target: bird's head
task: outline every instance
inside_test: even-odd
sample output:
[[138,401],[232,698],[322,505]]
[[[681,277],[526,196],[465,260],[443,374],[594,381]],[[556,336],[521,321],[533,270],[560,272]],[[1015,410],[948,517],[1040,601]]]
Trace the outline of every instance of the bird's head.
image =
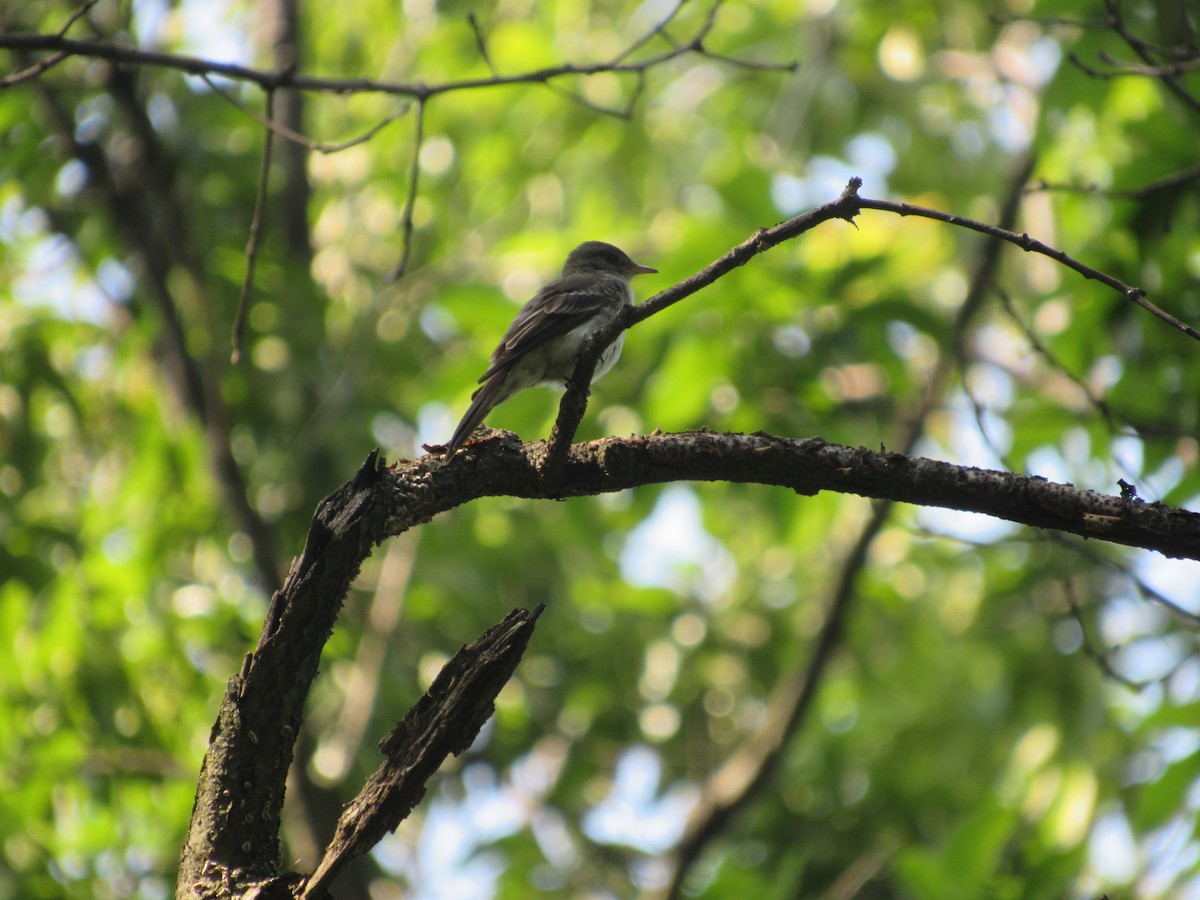
[[628,255],[614,245],[598,241],[589,241],[578,245],[568,256],[563,268],[563,276],[589,272],[612,275],[627,279],[639,274],[657,273],[656,269],[635,263]]

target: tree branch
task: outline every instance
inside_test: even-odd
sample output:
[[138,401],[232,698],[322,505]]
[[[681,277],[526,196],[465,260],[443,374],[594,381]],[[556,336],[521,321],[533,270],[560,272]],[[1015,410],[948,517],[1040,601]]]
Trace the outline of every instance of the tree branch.
[[[236,306],[236,310],[231,333],[231,364],[236,366],[240,363],[246,313],[252,291],[266,205],[273,145],[274,131],[268,127],[264,132],[264,143],[260,166],[255,205],[250,225],[249,234],[245,251],[246,267]],[[265,118],[269,121],[275,117],[273,112],[275,91],[267,91],[265,105]]]
[[714,433],[703,431],[604,439],[572,446],[563,467],[545,476],[538,467],[546,453],[546,442],[523,444],[510,432],[497,432],[498,440],[477,442],[472,454],[461,454],[457,465],[447,466],[432,455],[398,465],[389,472],[396,501],[388,534],[397,534],[451,508],[484,496],[509,496],[536,499],[560,499],[620,491],[636,486],[682,481],[721,481],[776,485],[806,496],[825,490],[927,506],[974,512],[1017,523],[1152,550],[1173,558],[1200,560],[1200,514],[1138,499],[1103,494],[1034,476],[957,465],[884,450],[877,452],[828,443],[819,438],[786,439],[766,434]]
[[841,218],[852,221],[858,210],[857,190],[862,179],[853,178],[838,199],[796,216],[772,227],[760,229],[702,270],[630,309],[624,310],[605,327],[596,332],[581,351],[579,360],[562,399],[542,465],[550,470],[560,463],[586,412],[588,389],[601,354],[621,332],[695,293],[774,246],[799,235],[830,219]]
[[[147,50],[136,46],[105,41],[72,39],[56,34],[0,34],[0,48],[105,59],[118,63],[171,69],[194,75],[218,76],[231,80],[253,83],[266,90],[286,88],[343,95],[355,93],[380,93],[405,96],[424,101],[439,95],[468,90],[528,84],[544,84],[564,77],[593,75],[603,73],[640,73],[690,53],[709,55],[701,43],[708,32],[703,29],[690,40],[658,54],[634,61],[601,62],[582,65],[567,63],[510,75],[492,75],[488,77],[452,80],[436,84],[417,82],[391,82],[362,78],[327,78],[301,74],[293,70],[273,71],[186,55]],[[773,70],[791,72],[798,67],[797,61],[762,66]]]
[[388,493],[376,453],[370,454],[354,478],[321,502],[314,516],[303,553],[293,563],[283,587],[273,595],[257,649],[247,656],[240,673],[229,681],[202,766],[190,826],[180,861],[179,890],[219,897],[222,884],[255,884],[278,876],[280,859],[278,827],[286,780],[307,697],[316,674],[321,653],[352,582],[374,545],[386,535]]
[[857,193],[863,181],[855,176],[837,199],[768,228],[760,229],[702,270],[617,316],[604,328],[597,331],[584,348],[560,404],[559,412],[541,465],[549,471],[559,464],[586,411],[588,389],[602,351],[623,331],[692,295],[760,254],[829,220],[843,219],[852,223],[864,208],[932,219],[972,230],[1015,245],[1026,251],[1047,256],[1090,279],[1099,281],[1188,336],[1200,341],[1200,331],[1160,309],[1148,300],[1143,289],[1133,287],[1076,260],[1065,253],[1030,237],[1001,227],[913,204],[862,198]]
[[326,888],[346,864],[370,850],[387,833],[395,829],[424,796],[426,783],[448,755],[465,752],[494,710],[494,700],[511,677],[524,652],[544,605],[540,604],[534,611],[516,610],[474,642],[464,647],[447,663],[424,696],[379,744],[386,758],[355,799],[347,805],[339,821],[335,837],[301,895],[301,900],[318,900],[326,895]]
[[1192,165],[1178,171],[1154,180],[1138,188],[1102,188],[1094,184],[1086,185],[1063,183],[1053,183],[1041,180],[1029,186],[1028,192],[1060,192],[1082,194],[1089,194],[1120,199],[1143,200],[1162,192],[1175,190],[1200,177],[1200,165]]
[[207,891],[217,882],[260,883],[279,875],[278,821],[286,775],[321,651],[358,569],[376,544],[427,521],[438,514],[484,496],[559,499],[613,492],[641,485],[685,480],[767,484],[785,487],[805,497],[824,489],[882,499],[977,512],[1014,522],[1154,550],[1168,556],[1200,560],[1200,514],[1126,497],[1105,495],[1037,478],[831,444],[817,438],[790,441],[772,435],[698,433],[608,439],[572,446],[562,468],[547,476],[536,468],[546,451],[543,443],[524,445],[513,436],[484,443],[489,452],[474,452],[452,467],[431,455],[384,470],[376,451],[368,457],[356,477],[320,504],[302,554],[293,564],[283,588],[274,595],[257,649],[247,657],[241,673],[230,680],[201,773],[193,815],[180,866],[180,889]]
[[[1157,67],[1160,61],[1152,54],[1153,46],[1138,38],[1129,30],[1117,0],[1105,0],[1105,6],[1110,18],[1112,30],[1149,66]],[[1188,108],[1194,113],[1200,113],[1200,99],[1190,93],[1176,74],[1165,72],[1155,77]]]
[[1002,228],[959,216],[905,203],[875,200],[863,198],[859,201],[861,208],[892,212],[904,216],[918,216],[944,222],[1000,238],[1028,252],[1033,252],[1046,256],[1075,271],[1087,279],[1097,280],[1123,295],[1125,299],[1141,307],[1179,331],[1196,340],[1200,340],[1200,331],[1165,312],[1147,299],[1145,290],[1128,285],[1115,278],[1076,260],[1067,254],[1023,233],[1019,234]]
[[[312,249],[309,228],[309,206],[311,187],[309,182],[307,149],[305,144],[290,142],[280,147],[279,162],[283,172],[283,181],[279,194],[282,207],[280,226],[286,247],[298,259],[311,262]],[[281,71],[299,70],[303,64],[302,49],[304,45],[299,0],[272,0],[266,7],[269,24],[266,35],[274,67]],[[305,96],[298,90],[282,90],[275,99],[275,108],[269,119],[289,131],[300,133],[304,130]]]
[[414,123],[413,145],[407,193],[401,217],[401,235],[402,247],[401,256],[390,275],[390,281],[399,280],[406,272],[411,255],[414,226],[413,218],[419,189],[420,167],[420,155],[424,145],[425,103],[418,100],[416,104],[416,111]]

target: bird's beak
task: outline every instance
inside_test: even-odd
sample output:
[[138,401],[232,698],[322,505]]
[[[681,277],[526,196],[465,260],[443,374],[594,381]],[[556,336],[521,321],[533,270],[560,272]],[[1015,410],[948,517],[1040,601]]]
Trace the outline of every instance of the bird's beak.
[[654,274],[659,273],[657,269],[651,267],[638,264],[635,264],[632,269],[632,275],[649,274]]

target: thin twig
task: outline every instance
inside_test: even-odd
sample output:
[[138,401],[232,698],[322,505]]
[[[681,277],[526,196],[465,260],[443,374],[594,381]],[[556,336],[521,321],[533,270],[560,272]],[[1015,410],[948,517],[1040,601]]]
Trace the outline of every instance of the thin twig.
[[1185,608],[1156,589],[1138,576],[1123,562],[1118,562],[1107,555],[1094,549],[1092,544],[1069,539],[1050,530],[1046,535],[1052,541],[1071,548],[1074,552],[1096,565],[1105,567],[1127,579],[1144,600],[1155,603],[1165,608],[1174,616],[1194,629],[1200,628],[1200,615]]
[[0,88],[7,88],[34,79],[53,68],[72,55],[65,52],[58,52],[45,57],[34,64],[0,79]]
[[[72,55],[63,51],[51,55],[24,69],[0,79],[0,89],[12,86],[38,77]],[[74,23],[87,14],[100,0],[86,0],[83,4],[71,14],[57,33],[58,37],[63,38]]]
[[1050,367],[1061,374],[1079,389],[1093,409],[1101,415],[1111,432],[1118,433],[1118,428],[1112,411],[1106,400],[1095,393],[1082,377],[1069,370],[1045,344],[1033,329],[1019,314],[1010,296],[1004,291],[997,291],[1002,307],[1034,352],[1043,358]]
[[207,73],[199,76],[215,93],[262,126],[280,136],[312,151],[328,155],[340,152],[368,141],[390,124],[405,115],[411,107],[412,101],[405,101],[392,113],[385,117],[361,135],[338,143],[316,141],[276,121],[271,120],[248,107],[218,84]]
[[1075,27],[1083,29],[1106,29],[1111,28],[1112,22],[1107,18],[1083,19],[1055,16],[1034,16],[1014,14],[992,13],[987,16],[992,23],[1001,25],[1019,22],[1030,22],[1042,25]]
[[494,76],[499,74],[491,58],[481,26],[474,11],[469,11],[466,17],[474,38],[477,50],[481,58],[489,70]]
[[[148,50],[131,45],[95,40],[75,40],[52,34],[18,33],[0,35],[0,49],[42,51],[109,60],[132,65],[145,65],[171,69],[198,76],[207,75],[253,83],[265,89],[292,88],[308,91],[339,94],[376,93],[405,96],[424,101],[436,96],[467,90],[505,87],[606,73],[633,73],[645,71],[690,53],[708,54],[696,39],[659,54],[633,62],[576,64],[567,63],[515,74],[453,80],[437,84],[390,82],[366,78],[327,78],[301,74],[294,71],[264,70],[234,63],[225,63],[192,56]],[[798,62],[767,64],[766,68],[775,71],[795,71]]]
[[[1049,367],[1073,384],[1086,399],[1088,403],[1102,418],[1110,433],[1114,435],[1137,435],[1132,428],[1122,429],[1117,423],[1107,401],[1096,394],[1083,378],[1070,371],[1043,343],[1033,330],[1018,313],[1011,299],[1006,292],[997,288],[996,293],[1005,311],[1034,351],[1041,356]],[[1001,453],[987,432],[984,418],[986,410],[977,398],[964,377],[963,388],[972,408],[975,420],[985,442],[1005,465],[1012,468],[1006,454]],[[1119,458],[1113,457],[1112,462],[1123,475],[1138,483],[1153,494],[1158,493],[1145,477],[1130,470]],[[987,360],[992,365],[1000,365],[996,360]]]
[[1067,579],[1062,584],[1063,593],[1073,617],[1080,630],[1081,648],[1084,655],[1096,665],[1106,677],[1121,684],[1134,692],[1141,692],[1151,682],[1139,682],[1122,675],[1111,664],[1108,659],[1109,653],[1094,646],[1083,621],[1082,611],[1078,602],[1071,579]]
[[[1159,66],[1159,60],[1152,54],[1160,50],[1138,38],[1127,28],[1117,0],[1105,0],[1105,6],[1112,20],[1112,28],[1141,59],[1149,66]],[[1194,112],[1200,113],[1200,99],[1188,92],[1175,75],[1163,73],[1156,78],[1181,101]]]
[[[672,8],[657,24],[611,59],[610,63],[617,64],[623,62],[643,47],[647,45],[656,37],[661,37],[672,49],[679,49],[679,44],[665,31],[666,27],[674,20],[687,0],[678,0]],[[716,9],[721,4],[719,0],[714,5],[708,21],[701,29],[700,36],[705,36],[711,26],[711,21]]]
[[414,225],[413,220],[418,191],[420,168],[420,154],[423,146],[425,102],[417,101],[414,125],[414,143],[410,168],[408,189],[401,218],[402,256],[390,275],[390,281],[396,281],[406,273],[411,254]]
[[70,15],[67,20],[57,33],[60,37],[64,36],[71,27],[80,19],[85,16],[100,0],[85,0],[85,2]]
[[1149,65],[1139,65],[1116,59],[1104,51],[1100,51],[1096,56],[1104,63],[1113,67],[1107,74],[1112,77],[1121,76],[1137,76],[1157,78],[1168,76],[1178,75],[1200,70],[1200,58],[1195,57],[1184,59],[1176,63]]
[[1181,186],[1200,177],[1200,163],[1150,182],[1139,188],[1113,189],[1102,188],[1097,185],[1078,185],[1059,183],[1052,183],[1042,180],[1030,185],[1027,190],[1029,193],[1040,192],[1058,192],[1084,194],[1090,194],[1119,199],[1143,200],[1156,193]]
[[902,216],[917,216],[944,222],[1000,238],[1019,247],[1024,250],[1046,256],[1075,271],[1087,279],[1099,281],[1123,295],[1125,299],[1141,307],[1179,331],[1196,340],[1200,340],[1200,331],[1161,309],[1147,299],[1144,289],[1130,286],[1112,276],[1079,262],[1067,254],[1025,234],[1020,234],[985,223],[952,214],[904,203],[858,198],[860,208],[892,212]]
[[[252,290],[265,210],[273,148],[274,131],[267,127],[264,131],[264,143],[260,166],[257,193],[245,254],[246,268],[237,304],[231,335],[231,363],[236,366],[241,360],[246,311]],[[272,121],[275,91],[267,91],[265,99],[265,119]]]
[[552,91],[584,108],[596,113],[622,120],[629,120],[645,88],[646,76],[644,72],[637,72],[635,84],[626,103],[619,107],[608,107],[591,101],[579,93],[549,82],[546,87]]

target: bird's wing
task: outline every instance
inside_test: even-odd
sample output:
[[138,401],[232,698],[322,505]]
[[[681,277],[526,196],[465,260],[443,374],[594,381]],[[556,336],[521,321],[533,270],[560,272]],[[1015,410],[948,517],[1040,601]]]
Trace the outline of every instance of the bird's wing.
[[590,319],[620,308],[627,300],[627,285],[618,278],[583,274],[566,276],[546,285],[519,311],[492,355],[491,364],[479,381],[484,382],[522,356],[537,347],[569,332]]

